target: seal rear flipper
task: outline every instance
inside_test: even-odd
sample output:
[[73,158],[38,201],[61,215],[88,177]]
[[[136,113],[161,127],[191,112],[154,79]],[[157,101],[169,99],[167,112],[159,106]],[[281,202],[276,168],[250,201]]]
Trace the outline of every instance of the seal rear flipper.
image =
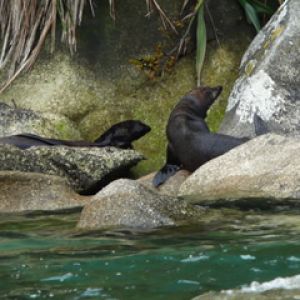
[[156,174],[152,182],[155,187],[157,187],[165,182],[168,178],[172,176],[181,168],[181,164],[175,155],[170,144],[168,144],[166,151],[166,163]]
[[254,116],[254,120],[255,132],[256,136],[259,136],[270,132],[270,131],[267,126],[265,122],[264,122],[262,118],[255,113]]
[[155,187],[157,187],[162,184],[169,178],[175,174],[180,168],[180,166],[176,165],[165,164],[158,172],[157,172],[152,182]]
[[25,134],[19,134],[14,136],[28,139],[30,146],[43,145],[47,145],[51,146],[56,145],[62,145],[62,140],[47,138],[33,134],[27,133],[23,133]]

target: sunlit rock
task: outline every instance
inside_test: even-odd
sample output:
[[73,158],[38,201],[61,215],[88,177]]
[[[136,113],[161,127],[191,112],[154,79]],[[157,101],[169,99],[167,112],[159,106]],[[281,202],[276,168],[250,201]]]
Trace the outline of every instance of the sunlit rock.
[[205,214],[205,209],[198,207],[194,207],[188,204],[184,201],[174,197],[160,195],[146,188],[136,181],[125,179],[121,179],[111,183],[103,189],[91,199],[91,202],[84,207],[78,224],[78,228],[85,229],[92,229],[115,226],[119,226],[143,228],[150,228],[196,222]]
[[240,68],[240,76],[236,82],[230,96],[226,114],[223,122],[221,126],[221,132],[237,136],[247,136],[254,135],[253,117],[256,112],[266,123],[270,131],[281,134],[288,134],[292,135],[300,133],[300,125],[299,121],[300,109],[300,27],[299,19],[300,17],[300,8],[298,0],[287,0],[282,5],[266,26],[261,30],[253,41],[243,58]]
[[223,202],[228,203],[239,200],[243,201],[254,206],[259,205],[275,205],[277,201],[282,202],[287,202],[294,205],[300,205],[300,137],[285,137],[272,134],[268,134],[252,140],[203,165],[197,170],[184,182],[180,188],[179,194],[189,198],[192,203],[206,203]]
[[36,173],[31,173],[8,171],[0,171],[0,213],[14,213],[36,211],[51,211],[76,209],[80,209],[85,204],[87,200],[75,193],[66,180],[66,179],[60,177]]
[[154,187],[152,182],[156,172],[149,174],[138,179],[139,182],[146,187],[160,194],[165,195],[173,196],[177,196],[179,189],[181,185],[186,179],[190,174],[190,172],[185,170],[179,170],[178,172],[169,178],[168,179],[165,183],[158,187]]

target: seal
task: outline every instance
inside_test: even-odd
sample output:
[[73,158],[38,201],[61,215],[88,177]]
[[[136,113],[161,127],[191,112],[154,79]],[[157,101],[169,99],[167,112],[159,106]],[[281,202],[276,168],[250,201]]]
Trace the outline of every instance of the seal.
[[83,141],[63,140],[46,138],[38,135],[24,133],[24,134],[13,135],[0,138],[0,144],[10,144],[15,146],[21,149],[25,149],[29,148],[33,146],[59,146],[82,147],[99,147],[112,146],[124,149],[132,149],[132,142],[140,138],[150,131],[151,129],[149,126],[138,120],[125,120],[127,121],[120,122],[112,126],[93,142]]
[[208,110],[220,94],[222,90],[221,86],[215,87],[199,87],[192,90],[182,98],[171,112],[167,125],[166,132],[168,143],[166,157],[166,163],[155,176],[152,183],[156,187],[163,183],[181,168],[185,169],[192,172],[208,161],[225,153],[235,147],[247,142],[249,138],[241,138],[210,132],[205,120]]

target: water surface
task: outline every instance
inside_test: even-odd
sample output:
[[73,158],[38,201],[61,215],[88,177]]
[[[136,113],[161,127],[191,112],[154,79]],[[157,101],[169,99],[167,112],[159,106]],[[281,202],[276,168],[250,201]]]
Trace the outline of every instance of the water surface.
[[281,276],[285,277],[300,274],[300,231],[297,222],[299,212],[273,214],[246,212],[243,219],[228,222],[217,220],[212,223],[189,227],[168,228],[149,232],[135,232],[125,229],[88,232],[81,232],[74,229],[78,218],[78,214],[66,215],[53,215],[1,216],[0,227],[0,299],[152,299],[190,299],[205,292],[239,288],[254,281],[265,282]]

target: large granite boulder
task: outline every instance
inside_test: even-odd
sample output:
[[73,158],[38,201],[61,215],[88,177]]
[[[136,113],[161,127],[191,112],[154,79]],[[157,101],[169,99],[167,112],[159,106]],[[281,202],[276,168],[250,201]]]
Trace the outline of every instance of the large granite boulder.
[[142,155],[133,150],[123,150],[112,147],[96,148],[86,148],[59,146],[48,147],[46,146],[37,146],[22,150],[11,145],[0,145],[0,171],[14,171],[39,173],[59,176],[66,179],[76,192],[86,194],[93,193],[97,191],[111,180],[122,175],[124,171],[135,165],[144,158]]
[[82,197],[75,193],[64,178],[36,173],[29,173],[10,171],[0,171],[0,213],[14,213],[36,211],[55,211],[80,209],[89,200],[86,197]]
[[179,194],[187,198],[193,203],[220,203],[224,202],[229,204],[236,200],[249,205],[265,206],[269,203],[271,206],[277,203],[288,203],[294,205],[300,205],[300,137],[285,137],[272,134],[268,134],[254,139],[234,149],[219,157],[208,162],[193,173],[180,187]]
[[194,207],[188,204],[184,201],[174,197],[160,195],[148,189],[136,181],[125,179],[121,179],[111,183],[103,189],[91,199],[91,202],[84,207],[78,224],[78,228],[83,229],[95,229],[99,228],[117,226],[141,228],[154,228],[162,226],[166,226],[198,222],[205,213],[205,209],[198,207]]
[[220,132],[238,136],[249,136],[254,135],[253,116],[256,113],[265,121],[270,131],[282,134],[290,134],[292,135],[300,133],[300,124],[299,120],[300,110],[300,25],[299,21],[300,15],[300,6],[298,0],[286,0],[282,5],[277,12],[263,29],[258,34],[243,57],[240,68],[240,76],[236,82],[229,98],[227,110]]

